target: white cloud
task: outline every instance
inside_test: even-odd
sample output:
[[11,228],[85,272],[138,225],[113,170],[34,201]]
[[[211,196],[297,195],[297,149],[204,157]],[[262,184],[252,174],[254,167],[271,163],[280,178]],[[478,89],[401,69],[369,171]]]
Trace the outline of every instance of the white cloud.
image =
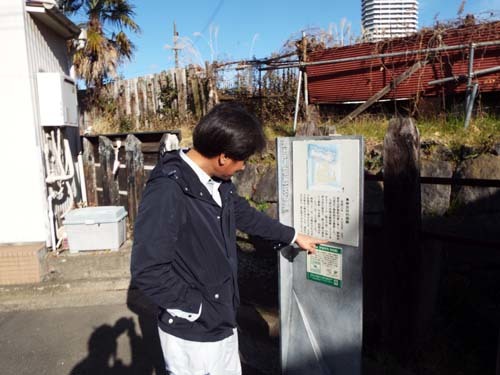
[[480,3],[480,10],[496,10],[496,11],[500,10],[500,0],[481,0]]

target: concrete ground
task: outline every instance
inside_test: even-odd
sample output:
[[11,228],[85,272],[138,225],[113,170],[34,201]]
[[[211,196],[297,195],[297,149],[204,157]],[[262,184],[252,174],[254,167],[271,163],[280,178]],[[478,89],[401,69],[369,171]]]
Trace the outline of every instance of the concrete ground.
[[91,374],[163,374],[161,357],[152,332],[155,327],[153,319],[144,321],[124,304],[105,305],[80,307],[64,307],[53,309],[8,312],[0,313],[0,353],[1,373],[5,375],[44,374],[48,375]]
[[[136,290],[129,290],[130,244],[126,244],[119,252],[89,252],[77,254],[64,253],[57,257],[51,254],[47,258],[48,275],[42,283],[0,287],[0,374],[5,375],[41,374],[54,375],[110,374],[122,375],[126,374],[149,375],[165,373],[156,327],[156,309]],[[252,306],[244,306],[241,321],[240,343],[244,375],[271,374],[277,373],[277,338],[269,338],[268,325]]]
[[[161,375],[165,374],[156,327],[156,309],[136,290],[129,290],[130,243],[126,243],[119,252],[87,252],[76,254],[63,253],[57,257],[50,253],[46,259],[49,272],[44,281],[36,284],[0,286],[0,375],[7,375]],[[264,258],[262,262],[252,253],[240,253],[241,293],[248,298],[240,308],[238,315],[240,354],[244,375],[279,375],[279,327],[277,310],[268,306],[275,297],[277,287],[273,272],[262,272],[272,267],[268,264],[272,258]],[[386,371],[374,363],[364,361],[364,375],[386,375]],[[392,372],[399,375],[412,375],[404,371]]]

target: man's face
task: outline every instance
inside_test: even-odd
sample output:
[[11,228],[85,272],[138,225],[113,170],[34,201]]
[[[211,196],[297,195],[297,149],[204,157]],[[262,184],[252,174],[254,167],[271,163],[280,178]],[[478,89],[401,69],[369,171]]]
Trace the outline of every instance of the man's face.
[[245,161],[234,160],[225,156],[223,153],[219,158],[218,169],[217,167],[216,176],[217,177],[224,180],[229,180],[236,172],[244,170],[245,166]]

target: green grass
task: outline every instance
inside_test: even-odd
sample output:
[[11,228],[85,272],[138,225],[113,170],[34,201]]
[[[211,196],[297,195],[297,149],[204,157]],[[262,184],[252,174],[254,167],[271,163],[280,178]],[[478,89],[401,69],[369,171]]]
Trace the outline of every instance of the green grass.
[[[431,140],[441,143],[453,149],[462,146],[466,146],[484,148],[490,147],[494,144],[500,142],[500,118],[490,115],[484,115],[472,119],[468,128],[464,128],[464,118],[454,117],[443,119],[425,120],[417,121],[417,125],[420,135],[422,141]],[[386,133],[388,124],[388,120],[382,118],[368,117],[362,117],[342,127],[336,129],[337,133],[347,135],[362,135],[368,140],[376,142],[382,142]]]
[[280,122],[274,123],[264,123],[264,132],[267,139],[274,139],[279,137],[294,136],[293,126],[293,122]]

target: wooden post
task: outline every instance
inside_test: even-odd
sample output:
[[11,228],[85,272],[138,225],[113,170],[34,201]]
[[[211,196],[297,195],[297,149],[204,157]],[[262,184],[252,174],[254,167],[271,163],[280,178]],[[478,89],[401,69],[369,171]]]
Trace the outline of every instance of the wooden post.
[[196,118],[199,119],[202,117],[202,112],[200,96],[200,89],[199,87],[195,69],[194,66],[191,66],[188,72],[191,89],[193,98],[194,110]]
[[124,81],[125,88],[124,92],[125,110],[125,114],[129,116],[132,116],[133,112],[132,113],[131,94],[131,81],[129,80],[125,80],[127,81]]
[[498,339],[497,350],[496,367],[496,375],[500,375],[500,330],[499,332]]
[[131,103],[133,104],[132,111],[133,109],[132,120],[136,128],[140,128],[140,117],[141,113],[140,106],[140,98],[138,84],[138,78],[134,78],[131,80],[133,85],[132,90],[133,90],[132,94]]
[[197,75],[196,77],[199,90],[200,102],[201,114],[200,118],[201,117],[207,114],[207,99],[206,95],[207,79],[203,79],[200,75]]
[[97,184],[95,165],[94,146],[87,138],[83,138],[83,146],[84,150],[83,155],[84,173],[86,185],[87,197],[87,206],[98,206],[98,197],[96,188]]
[[132,226],[137,216],[138,209],[144,186],[144,157],[141,148],[141,143],[138,138],[132,134],[128,134],[125,143],[126,159],[127,181],[128,205],[129,222]]
[[118,181],[113,174],[113,167],[115,159],[115,154],[112,142],[109,138],[103,136],[99,136],[99,153],[103,179],[103,205],[120,205],[120,201]]
[[205,65],[206,67],[207,76],[208,84],[207,82],[208,88],[208,96],[207,111],[210,111],[213,107],[214,106],[219,103],[218,94],[216,89],[215,74],[215,69],[213,64],[209,64],[207,61]]
[[384,246],[380,251],[382,268],[380,272],[383,283],[383,297],[381,301],[382,333],[382,340],[388,350],[404,361],[414,347],[417,335],[416,328],[418,305],[420,269],[421,265],[420,248],[421,214],[419,149],[420,145],[418,130],[411,118],[400,118],[391,120],[384,142]]
[[380,99],[416,72],[427,64],[426,60],[422,61],[419,61],[413,65],[403,73],[397,77],[392,81],[362,104],[349,114],[338,122],[337,125],[340,126],[344,125],[356,117],[363,112]]
[[186,117],[187,105],[187,97],[186,74],[186,69],[180,68],[175,69],[175,84],[177,93],[178,109],[179,116],[183,119]]
[[176,82],[176,74],[175,69],[171,69],[167,72],[169,73],[166,76],[166,84],[165,88],[167,89],[171,88],[176,91],[174,92],[176,93],[175,97],[170,105],[170,108],[178,114],[179,112],[179,94]]

